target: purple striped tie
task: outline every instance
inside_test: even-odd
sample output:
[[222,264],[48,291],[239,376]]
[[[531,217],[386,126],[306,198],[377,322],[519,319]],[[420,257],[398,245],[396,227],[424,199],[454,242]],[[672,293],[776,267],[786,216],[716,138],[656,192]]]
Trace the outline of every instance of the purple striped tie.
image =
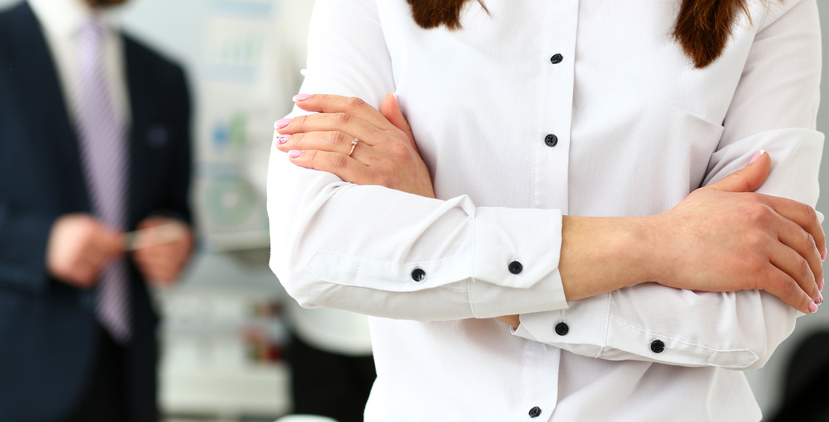
[[[103,222],[116,229],[123,229],[125,224],[127,156],[126,124],[115,113],[105,74],[103,48],[104,30],[97,20],[91,19],[79,30],[79,55],[77,119],[81,157],[93,213]],[[121,343],[129,341],[131,335],[130,330],[128,279],[126,264],[122,258],[105,266],[98,283],[96,311],[100,322],[115,340]]]

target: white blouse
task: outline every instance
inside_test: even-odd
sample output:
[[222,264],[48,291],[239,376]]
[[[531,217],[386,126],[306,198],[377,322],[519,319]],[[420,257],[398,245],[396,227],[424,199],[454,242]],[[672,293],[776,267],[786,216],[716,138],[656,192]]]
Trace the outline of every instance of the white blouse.
[[[761,414],[741,370],[760,367],[794,327],[796,311],[765,292],[699,293],[647,283],[567,303],[557,268],[561,244],[561,215],[606,216],[646,216],[669,210],[694,190],[743,167],[757,150],[768,150],[773,162],[771,175],[759,191],[815,205],[823,135],[815,130],[821,62],[819,23],[815,0],[748,0],[752,18],[738,21],[723,56],[705,69],[696,69],[670,36],[680,0],[601,1],[597,0],[484,0],[489,14],[474,0],[464,6],[461,30],[423,29],[414,24],[407,0],[318,0],[310,29],[308,66],[301,92],[357,96],[378,107],[384,94],[395,91],[432,175],[438,200],[382,188],[347,184],[332,174],[295,167],[279,150],[272,149],[268,185],[273,270],[291,295],[305,306],[339,308],[372,315],[372,333],[378,376],[366,412],[367,421],[757,421]],[[521,313],[521,326],[515,331],[490,317]]]

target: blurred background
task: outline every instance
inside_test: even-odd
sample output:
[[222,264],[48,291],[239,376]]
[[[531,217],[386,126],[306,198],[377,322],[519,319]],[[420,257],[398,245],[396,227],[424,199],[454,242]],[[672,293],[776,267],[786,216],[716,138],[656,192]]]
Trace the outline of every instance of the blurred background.
[[[271,421],[292,411],[290,371],[285,363],[285,351],[293,337],[290,331],[306,333],[306,342],[325,344],[325,333],[314,333],[314,325],[288,299],[268,267],[268,243],[265,184],[273,122],[287,113],[301,81],[300,69],[304,66],[307,23],[314,0],[132,0],[120,16],[126,31],[186,67],[195,106],[195,159],[193,197],[199,235],[197,251],[182,281],[172,288],[156,292],[157,305],[164,316],[161,335],[160,404],[167,421]],[[790,396],[797,385],[810,382],[801,369],[793,382],[787,374],[793,358],[805,364],[805,371],[814,375],[826,359],[813,362],[828,350],[819,333],[829,330],[829,309],[799,320],[795,334],[779,348],[765,368],[747,374],[768,420],[781,407],[788,388]],[[342,333],[353,333],[353,339],[334,339],[340,350],[352,355],[368,355],[367,339],[361,320],[340,320]],[[829,2],[819,1],[825,37],[829,32]],[[818,130],[829,132],[829,107],[824,106],[819,115]],[[829,197],[822,196],[817,210],[829,215]],[[820,183],[829,187],[829,169],[824,166]],[[1,9],[20,0],[0,0]],[[797,349],[809,338],[811,342],[805,352]],[[313,314],[310,319],[326,319],[331,315]],[[824,75],[829,68],[824,50]],[[821,88],[826,95],[829,83]]]

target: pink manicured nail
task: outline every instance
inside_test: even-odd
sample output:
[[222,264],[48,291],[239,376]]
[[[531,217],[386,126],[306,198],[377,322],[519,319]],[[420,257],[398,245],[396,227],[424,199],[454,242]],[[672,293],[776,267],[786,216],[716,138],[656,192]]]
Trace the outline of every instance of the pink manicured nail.
[[817,310],[818,309],[816,304],[814,303],[816,302],[811,302],[809,306],[809,309],[810,313],[815,313]]
[[819,284],[818,287],[820,292],[821,290],[821,293],[824,288],[824,286],[825,284],[823,279],[822,279]]
[[302,151],[300,150],[291,150],[288,152],[288,156],[291,158],[295,158],[299,157],[302,153]]
[[297,94],[291,99],[295,102],[301,102],[306,100],[310,98],[312,96],[309,94]]
[[818,299],[815,301],[816,305],[821,305],[823,302],[823,297],[821,293],[819,293]]
[[292,119],[290,118],[284,118],[276,121],[274,125],[275,129],[281,129],[289,125]]
[[280,144],[285,144],[291,137],[291,135],[280,135],[276,137],[277,142]]
[[827,250],[825,247],[824,250],[822,254],[821,255],[821,259],[825,261],[827,257]]
[[765,152],[764,150],[760,150],[754,155],[750,161],[750,163],[753,163],[762,156]]

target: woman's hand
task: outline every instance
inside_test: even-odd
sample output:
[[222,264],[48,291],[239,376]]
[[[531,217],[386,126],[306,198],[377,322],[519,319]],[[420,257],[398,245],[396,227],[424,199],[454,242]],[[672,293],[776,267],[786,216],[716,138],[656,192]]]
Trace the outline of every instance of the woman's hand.
[[[725,292],[754,289],[767,291],[801,312],[813,314],[822,300],[823,276],[822,259],[826,258],[826,239],[815,212],[810,206],[787,199],[754,193],[768,177],[771,162],[768,154],[763,153],[752,163],[718,182],[693,192],[677,206],[661,214],[648,217],[594,217],[564,216],[562,230],[562,244],[559,269],[567,301],[573,301],[649,281],[680,289],[710,292]],[[519,324],[518,315],[497,318],[516,329]]]
[[663,263],[656,268],[655,281],[667,286],[702,291],[731,291],[753,289],[765,290],[806,314],[814,312],[822,301],[823,273],[822,261],[826,256],[825,236],[813,208],[792,200],[754,193],[767,178],[770,167],[770,156],[764,153],[750,165],[709,186],[696,190],[676,207],[652,218],[656,228],[654,244]]
[[333,95],[314,95],[300,94],[293,98],[299,108],[320,113],[277,121],[276,128],[279,134],[276,145],[279,150],[287,152],[292,162],[299,166],[333,173],[345,181],[361,185],[378,185],[414,194],[434,198],[434,192],[428,169],[420,156],[410,127],[400,111],[396,98],[391,94],[386,95],[379,111],[358,98],[352,98]]

